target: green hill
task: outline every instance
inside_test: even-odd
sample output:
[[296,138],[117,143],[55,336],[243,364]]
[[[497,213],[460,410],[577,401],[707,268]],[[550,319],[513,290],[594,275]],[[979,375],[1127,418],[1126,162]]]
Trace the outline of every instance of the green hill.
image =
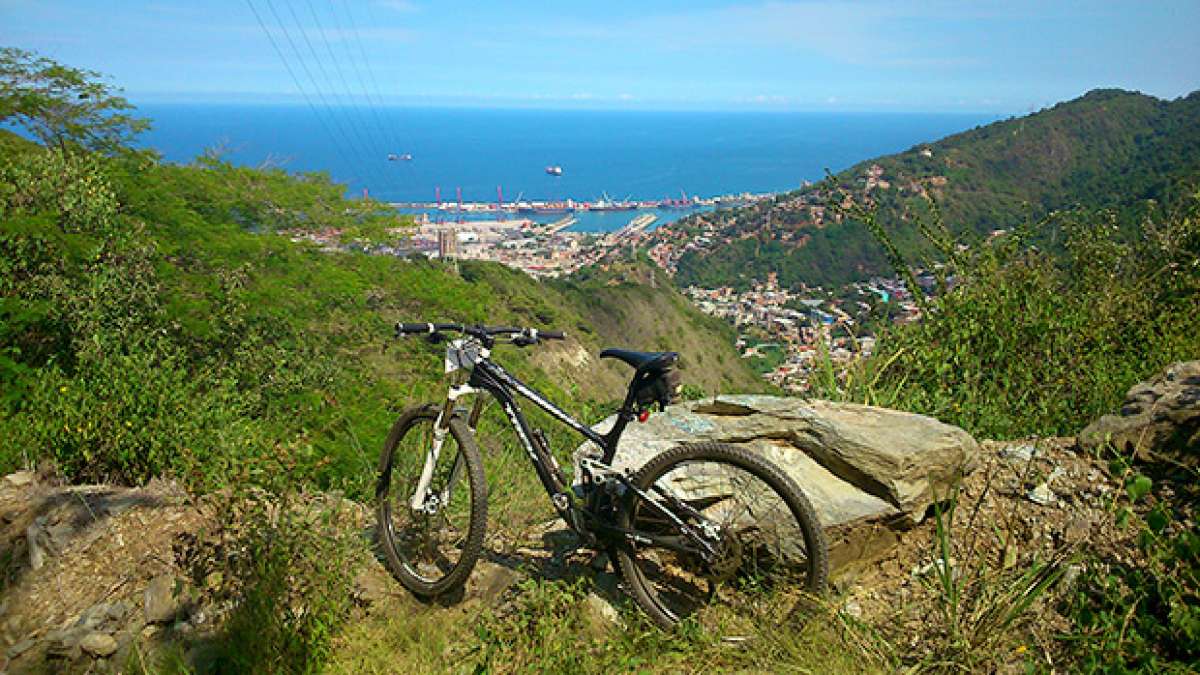
[[[834,180],[858,199],[868,198],[879,206],[879,218],[903,253],[928,253],[912,222],[912,213],[926,209],[923,192],[936,197],[950,231],[967,239],[1036,219],[1053,210],[1075,206],[1116,209],[1135,222],[1139,204],[1146,200],[1173,203],[1180,185],[1200,180],[1200,92],[1170,102],[1122,90],[1095,90],[1082,97],[1024,117],[997,122],[899,153],[862,162],[836,175]],[[782,284],[834,285],[888,271],[887,261],[867,230],[855,221],[838,222],[827,213],[816,215],[810,207],[823,202],[818,184],[754,206],[690,220],[660,232],[663,239],[697,233],[710,220],[711,242],[689,251],[678,260],[678,280],[681,285],[744,285],[777,270]]]
[[[222,484],[239,472],[259,472],[251,481],[271,478],[263,462],[284,457],[296,481],[367,495],[377,450],[398,407],[443,396],[440,348],[416,339],[394,342],[389,328],[396,320],[448,320],[565,328],[570,340],[533,349],[499,348],[497,358],[571,410],[585,412],[620,395],[630,373],[625,365],[595,358],[604,345],[683,351],[686,381],[710,390],[754,390],[764,385],[737,357],[729,328],[693,309],[662,274],[638,265],[598,272],[589,280],[543,283],[497,264],[464,261],[457,271],[436,261],[324,249],[298,235],[333,228],[363,243],[394,236],[387,229],[405,224],[378,204],[343,199],[344,188],[320,174],[292,176],[278,170],[251,170],[207,159],[188,166],[168,165],[147,154],[63,154],[0,132],[0,457],[0,473],[49,457],[72,479],[140,481],[167,471],[201,487]],[[556,447],[573,448],[563,436]]]

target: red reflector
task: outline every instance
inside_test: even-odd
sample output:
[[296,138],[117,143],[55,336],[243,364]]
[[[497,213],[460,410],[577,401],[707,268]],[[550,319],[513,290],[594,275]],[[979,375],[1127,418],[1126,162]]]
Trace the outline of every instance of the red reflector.
[[650,416],[650,410],[643,410],[638,413],[637,418],[639,422],[643,423],[647,421]]

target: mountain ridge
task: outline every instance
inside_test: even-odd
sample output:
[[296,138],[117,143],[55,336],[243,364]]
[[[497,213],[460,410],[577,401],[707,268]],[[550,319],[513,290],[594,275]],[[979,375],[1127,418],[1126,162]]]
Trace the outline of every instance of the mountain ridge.
[[[1064,207],[1112,208],[1132,216],[1146,200],[1169,204],[1175,199],[1178,184],[1200,179],[1200,91],[1170,101],[1118,89],[1099,89],[1026,116],[997,121],[893,154],[864,160],[832,176],[837,185],[879,206],[878,217],[904,254],[931,254],[913,222],[913,213],[927,212],[926,195],[934,197],[952,234],[969,239],[1014,226]],[[774,270],[784,286],[836,285],[890,272],[885,257],[867,230],[824,212],[820,184],[807,186],[754,206],[692,217],[657,230],[650,246],[672,251],[655,257],[676,273],[678,285],[745,286]],[[694,244],[703,235],[709,243]],[[694,243],[679,246],[681,238]]]

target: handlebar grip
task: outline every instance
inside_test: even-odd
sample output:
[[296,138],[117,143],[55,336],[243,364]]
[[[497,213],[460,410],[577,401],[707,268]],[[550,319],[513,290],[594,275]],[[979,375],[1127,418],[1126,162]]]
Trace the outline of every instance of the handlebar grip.
[[431,323],[413,323],[397,322],[396,327],[396,333],[402,335],[424,333],[430,333],[434,332],[434,325]]
[[556,330],[538,330],[536,334],[538,338],[547,339],[556,339],[558,340],[565,339],[566,335],[564,331]]
[[397,335],[420,334],[430,334],[444,330],[454,330],[459,328],[459,324],[445,323],[413,323],[397,322],[396,327]]

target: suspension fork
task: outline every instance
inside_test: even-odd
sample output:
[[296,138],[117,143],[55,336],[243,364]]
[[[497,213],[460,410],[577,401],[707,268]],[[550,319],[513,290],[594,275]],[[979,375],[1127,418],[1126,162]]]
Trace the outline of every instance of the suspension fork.
[[[434,436],[431,446],[427,449],[425,462],[416,487],[410,501],[410,508],[414,511],[429,511],[430,486],[439,456],[447,435],[457,399],[477,391],[464,383],[458,386],[451,386],[434,425]],[[452,490],[460,478],[465,464],[462,454],[458,452],[445,488],[432,507],[435,511],[440,506],[449,502]],[[472,431],[476,428],[483,405],[483,398],[476,398],[467,423]]]

